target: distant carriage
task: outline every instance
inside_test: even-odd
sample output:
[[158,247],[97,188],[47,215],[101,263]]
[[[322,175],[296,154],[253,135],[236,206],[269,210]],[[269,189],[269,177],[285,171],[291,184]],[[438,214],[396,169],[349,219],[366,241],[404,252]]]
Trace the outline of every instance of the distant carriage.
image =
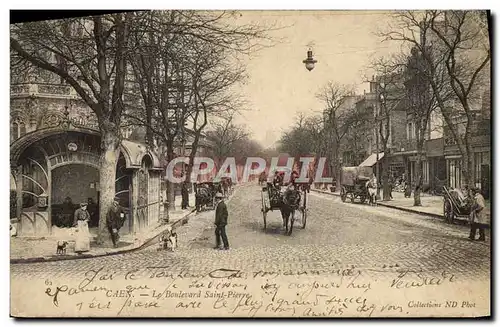
[[204,182],[198,184],[196,188],[195,197],[195,201],[196,211],[199,212],[204,208],[209,209],[215,209],[215,196],[217,192],[220,192],[220,184],[212,182]]
[[370,195],[368,190],[367,183],[370,179],[373,173],[373,169],[370,167],[342,167],[342,171],[341,192],[340,190],[341,199],[344,203],[349,197],[352,203],[355,199],[359,199],[362,204],[368,199]]
[[300,220],[302,229],[306,228],[307,216],[307,188],[297,184],[294,186],[287,186],[277,185],[269,181],[262,189],[261,196],[261,201],[264,226],[264,231],[267,227],[267,213],[270,211],[279,210],[282,217],[286,235],[291,235],[293,230],[293,226],[296,219]]
[[461,199],[458,191],[452,188],[448,188],[445,186],[443,186],[443,212],[445,220],[449,223],[453,223],[455,218],[463,218],[468,219],[472,211],[472,207],[473,201],[467,196]]

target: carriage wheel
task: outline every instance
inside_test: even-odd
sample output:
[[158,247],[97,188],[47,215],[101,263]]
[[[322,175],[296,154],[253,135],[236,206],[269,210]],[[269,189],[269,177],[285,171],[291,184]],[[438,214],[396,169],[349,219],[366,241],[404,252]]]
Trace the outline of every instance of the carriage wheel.
[[302,208],[301,213],[302,211],[302,229],[305,229],[307,220],[307,208],[303,207],[305,208]]
[[301,208],[302,216],[302,229],[305,229],[306,225],[307,217],[307,199],[306,192],[304,189],[304,198],[303,207]]
[[266,213],[265,209],[263,209],[263,218],[264,226],[264,230],[266,230],[267,226],[267,211]]
[[292,231],[291,227],[295,221],[295,210],[292,210],[291,214],[290,215],[290,228],[287,235],[290,236],[292,235]]
[[263,216],[264,226],[264,230],[266,230],[267,224],[267,208],[266,208],[264,192],[262,192],[261,195],[261,209]]
[[444,217],[447,223],[453,224],[454,218],[454,214],[452,205],[450,201],[451,200],[445,200],[443,205],[444,207],[443,212],[444,210]]
[[342,202],[346,202],[347,195],[345,190],[343,187],[341,190],[341,198]]

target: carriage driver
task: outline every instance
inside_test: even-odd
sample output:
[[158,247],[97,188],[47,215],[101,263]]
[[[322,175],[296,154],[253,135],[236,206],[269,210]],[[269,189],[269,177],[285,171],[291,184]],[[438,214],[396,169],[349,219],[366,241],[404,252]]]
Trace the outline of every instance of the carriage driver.
[[275,175],[273,181],[273,185],[276,187],[278,187],[282,185],[283,181],[283,177],[280,173],[279,171],[275,171]]

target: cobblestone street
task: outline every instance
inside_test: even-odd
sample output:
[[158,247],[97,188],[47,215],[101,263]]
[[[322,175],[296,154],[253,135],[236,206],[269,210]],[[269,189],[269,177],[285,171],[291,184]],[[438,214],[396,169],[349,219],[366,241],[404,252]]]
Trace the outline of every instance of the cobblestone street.
[[260,211],[260,195],[258,185],[252,184],[242,186],[228,205],[229,221],[227,232],[231,247],[230,251],[214,251],[213,211],[204,212],[192,218],[188,224],[179,228],[179,249],[175,252],[157,252],[155,244],[139,252],[100,258],[41,263],[11,265],[12,278],[45,278],[49,276],[80,277],[88,270],[103,266],[113,267],[117,271],[140,267],[161,266],[173,271],[204,271],[222,267],[234,269],[296,269],[354,265],[369,272],[394,267],[420,268],[427,271],[450,269],[456,274],[474,278],[486,278],[490,270],[490,243],[467,241],[468,229],[463,226],[449,226],[438,220],[386,208],[340,202],[340,198],[309,193],[308,225],[305,229],[295,228],[292,236],[282,235],[280,212],[269,212],[267,231],[263,230],[262,215]]

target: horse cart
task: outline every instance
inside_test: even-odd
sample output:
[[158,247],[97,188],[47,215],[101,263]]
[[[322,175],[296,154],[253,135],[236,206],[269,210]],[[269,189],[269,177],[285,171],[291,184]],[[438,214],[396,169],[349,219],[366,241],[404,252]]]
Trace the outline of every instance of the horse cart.
[[455,189],[449,188],[443,185],[443,211],[446,222],[452,224],[455,218],[462,218],[468,220],[470,215],[472,211],[472,205],[473,201],[466,195],[461,195],[459,191]]
[[366,184],[370,179],[373,173],[373,169],[370,167],[342,167],[341,186],[341,192],[340,190],[341,199],[344,203],[349,197],[352,203],[355,199],[359,199],[361,203],[364,203],[369,196],[368,188]]
[[[263,215],[264,229],[265,231],[267,227],[267,215],[269,211],[279,210],[282,217],[286,235],[291,235],[293,229],[293,225],[296,220],[300,220],[302,229],[306,228],[307,218],[307,188],[296,185],[291,187],[275,185],[271,182],[267,182],[266,186],[262,187],[261,198],[261,211]],[[287,227],[290,221],[290,229]]]
[[212,182],[202,182],[197,185],[195,195],[195,199],[196,211],[199,212],[204,208],[209,209],[215,209],[215,203],[216,205],[215,197],[216,193],[220,190],[220,184]]

